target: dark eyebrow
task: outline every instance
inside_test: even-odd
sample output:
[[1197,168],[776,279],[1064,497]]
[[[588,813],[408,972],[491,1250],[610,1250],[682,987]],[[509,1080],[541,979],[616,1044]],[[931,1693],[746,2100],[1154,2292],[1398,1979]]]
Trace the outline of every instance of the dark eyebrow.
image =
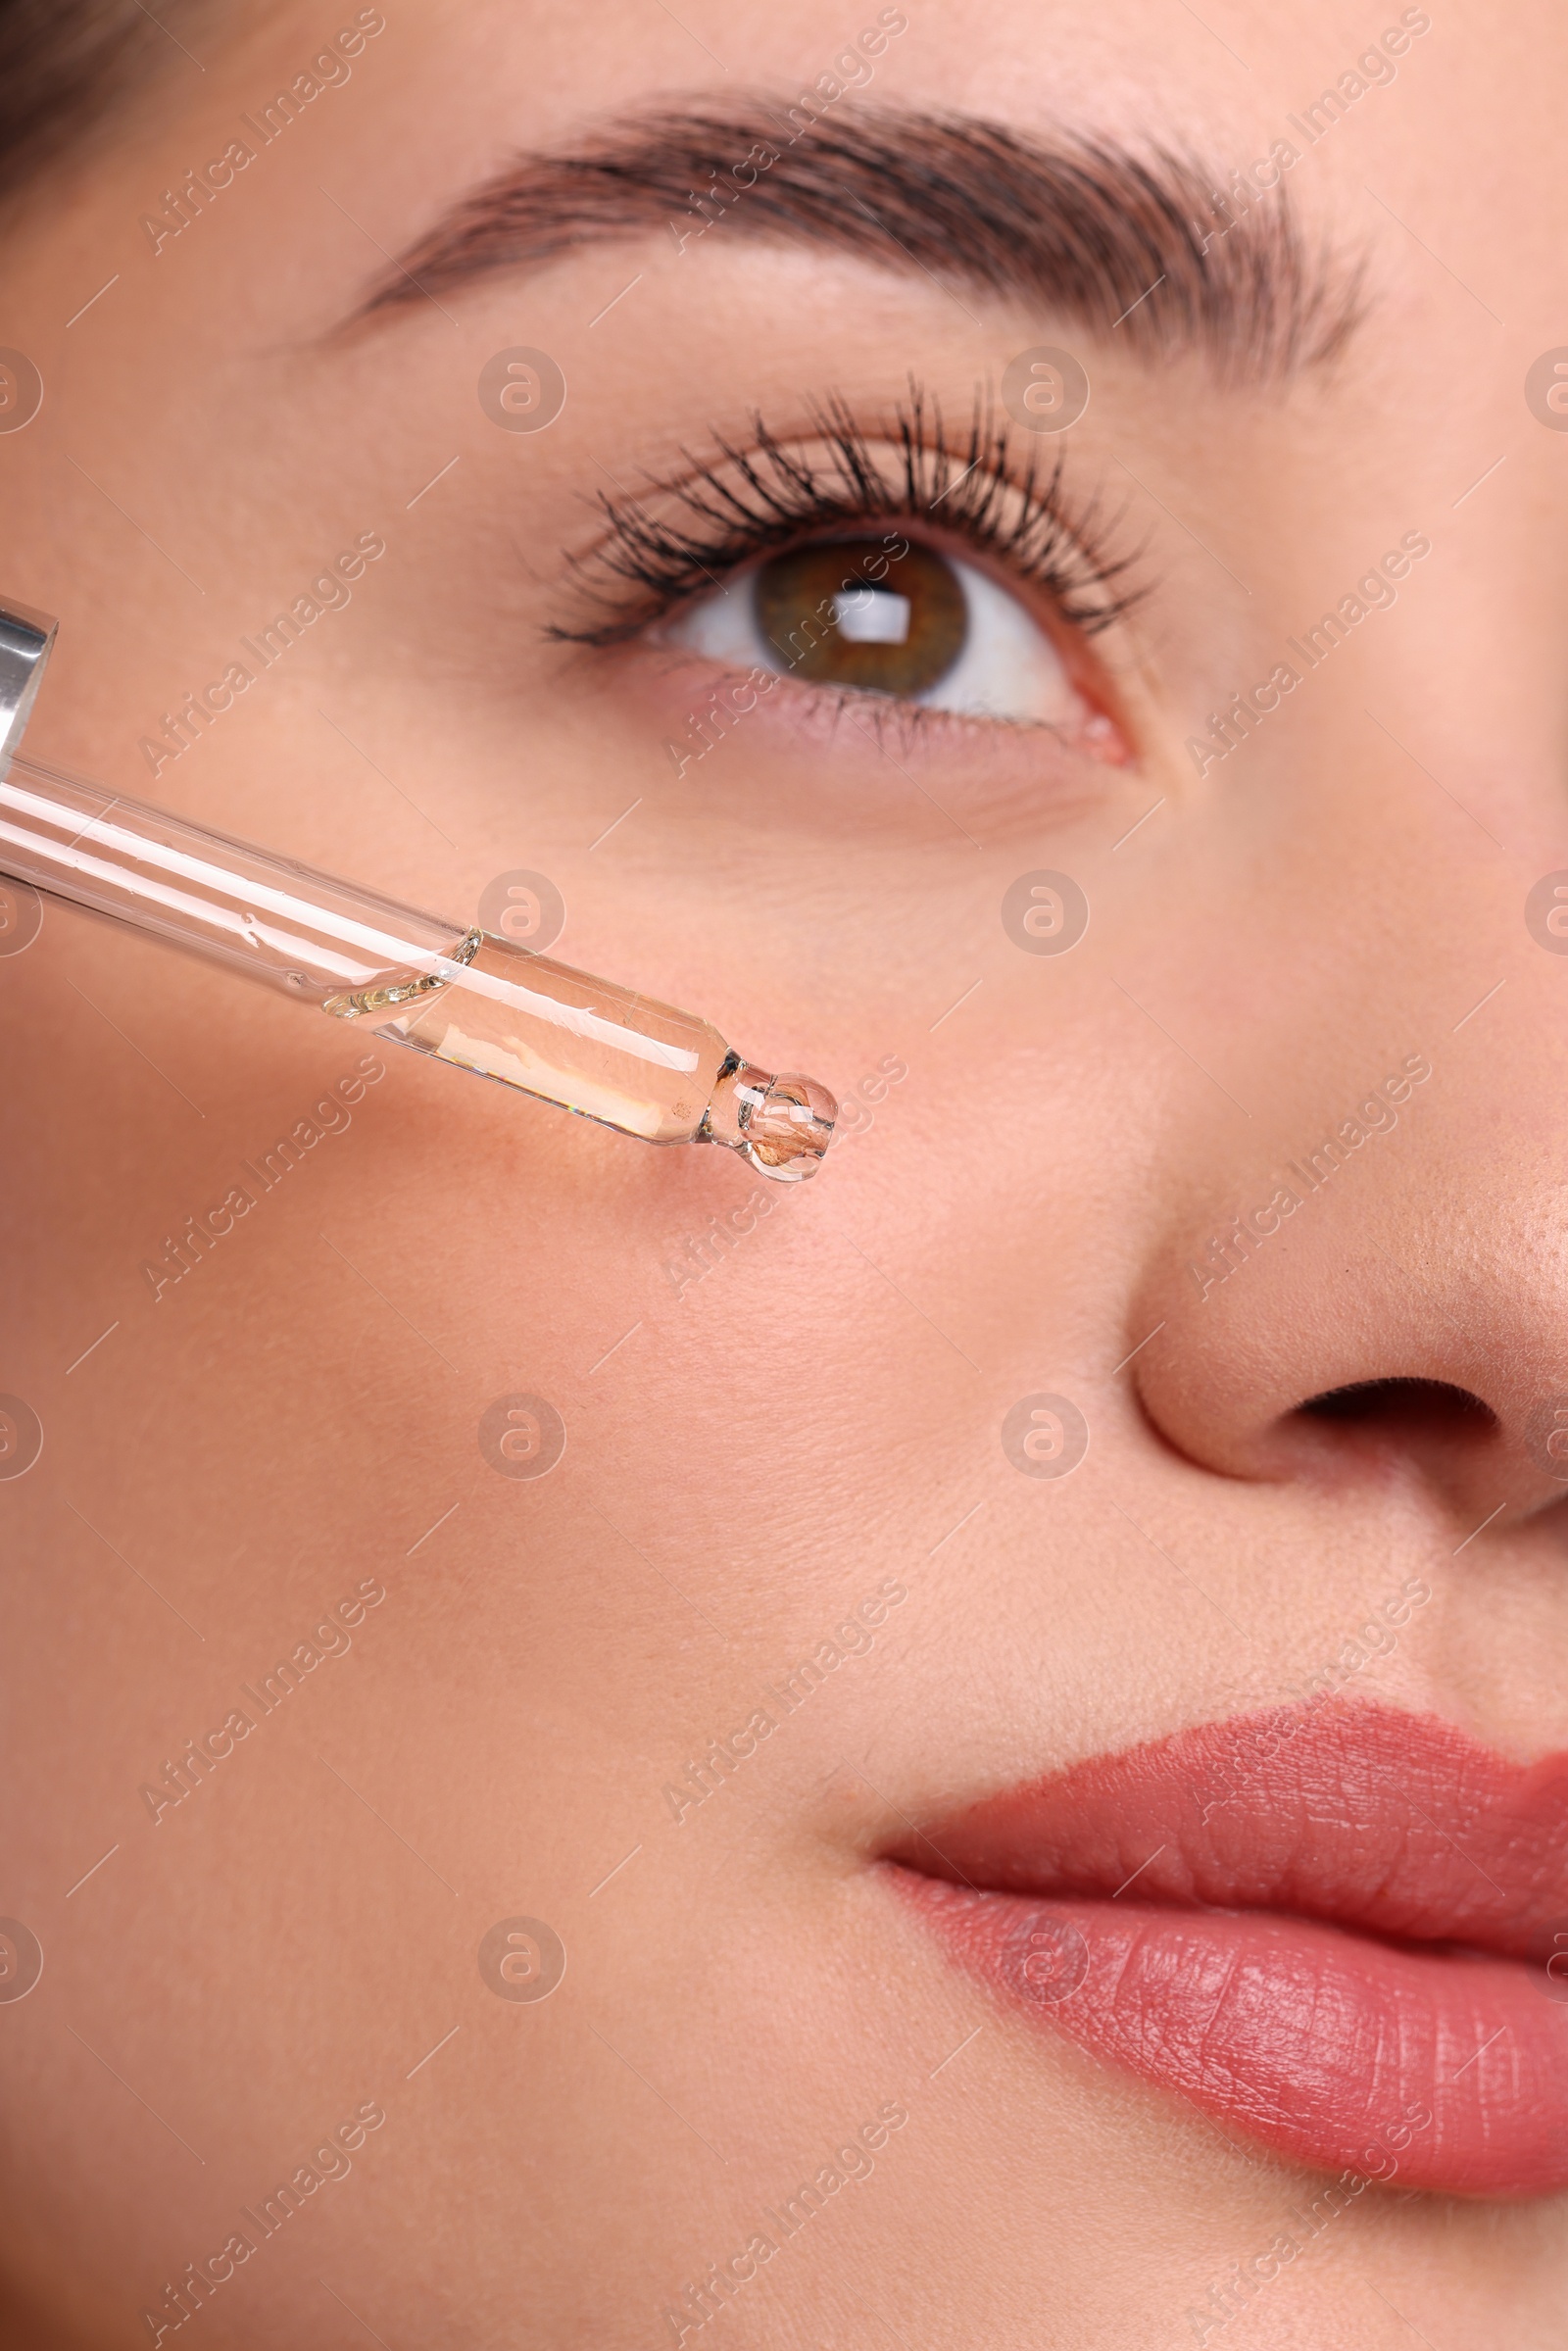
[[1309,252],[1284,183],[1243,205],[1195,158],[1155,146],[1143,151],[1060,132],[1035,137],[980,118],[858,105],[830,120],[755,95],[723,110],[673,107],[618,119],[572,150],[521,156],[460,199],[401,256],[353,316],[369,318],[497,270],[542,265],[574,249],[655,231],[672,241],[695,232],[804,244],[927,274],[949,289],[992,295],[1102,335],[1117,332],[1144,357],[1197,351],[1227,377],[1277,381],[1338,356],[1361,315],[1361,270],[1327,247]]

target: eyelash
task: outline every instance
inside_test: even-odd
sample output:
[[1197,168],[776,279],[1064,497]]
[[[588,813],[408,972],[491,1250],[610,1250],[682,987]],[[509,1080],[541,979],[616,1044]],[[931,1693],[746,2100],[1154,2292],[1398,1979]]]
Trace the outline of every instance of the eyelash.
[[[955,447],[936,403],[913,380],[887,429],[868,435],[839,396],[812,406],[810,439],[827,453],[814,463],[776,437],[760,413],[754,413],[752,448],[743,451],[715,432],[711,458],[686,458],[691,470],[677,481],[649,481],[658,514],[643,499],[597,496],[605,535],[587,555],[570,559],[570,574],[589,611],[580,626],[551,624],[544,633],[552,640],[600,647],[625,642],[745,564],[821,534],[882,517],[920,521],[940,507],[943,531],[962,538],[1048,597],[1061,619],[1087,637],[1110,627],[1149,591],[1128,581],[1140,554],[1113,555],[1096,501],[1075,513],[1062,490],[1063,454],[1046,471],[1036,444],[1019,469],[1009,469],[1010,436],[979,394],[965,438]],[[875,453],[890,448],[897,453],[897,477],[890,482]]]

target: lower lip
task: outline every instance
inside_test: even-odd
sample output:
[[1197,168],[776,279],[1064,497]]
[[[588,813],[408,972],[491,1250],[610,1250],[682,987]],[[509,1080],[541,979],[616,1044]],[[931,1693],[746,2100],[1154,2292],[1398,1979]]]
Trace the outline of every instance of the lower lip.
[[894,1881],[962,1966],[1041,2025],[1296,2163],[1439,2193],[1516,2199],[1568,2190],[1568,1754],[1524,1767],[1493,1754],[1445,1722],[1382,1704],[1312,1703],[1188,1731],[1084,1763],[915,1832],[886,1858]]
[[1267,1914],[1203,1912],[968,1891],[899,1869],[898,1880],[963,1966],[1089,2052],[1186,2097],[1207,2115],[1310,2167],[1438,2192],[1503,2198],[1539,2196],[1568,2186],[1568,2009],[1546,2000],[1520,1963],[1478,1955],[1416,1953],[1311,1922]]

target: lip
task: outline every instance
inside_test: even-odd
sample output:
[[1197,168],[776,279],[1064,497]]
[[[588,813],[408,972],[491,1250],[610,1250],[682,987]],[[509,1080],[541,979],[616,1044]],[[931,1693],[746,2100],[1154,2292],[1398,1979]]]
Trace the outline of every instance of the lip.
[[1524,1768],[1494,1753],[1440,1719],[1376,1704],[1324,1700],[1200,1727],[1098,1759],[936,1821],[887,1851],[897,1882],[958,1962],[1013,2005],[1099,2057],[1182,2096],[1223,2125],[1309,2167],[1450,2194],[1520,2199],[1568,2187],[1568,1752]]

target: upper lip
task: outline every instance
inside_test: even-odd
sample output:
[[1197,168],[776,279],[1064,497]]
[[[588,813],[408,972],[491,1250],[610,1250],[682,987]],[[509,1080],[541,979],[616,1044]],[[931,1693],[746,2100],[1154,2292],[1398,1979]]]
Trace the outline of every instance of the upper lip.
[[1289,1914],[1416,1946],[1450,1945],[1527,1961],[1538,1958],[1547,1930],[1568,1927],[1568,1752],[1527,1766],[1511,1763],[1441,1719],[1376,1703],[1328,1700],[1202,1726],[1085,1763],[949,1814],[892,1844],[887,1856],[926,1875],[994,1891],[1231,1911],[1251,1909]]

